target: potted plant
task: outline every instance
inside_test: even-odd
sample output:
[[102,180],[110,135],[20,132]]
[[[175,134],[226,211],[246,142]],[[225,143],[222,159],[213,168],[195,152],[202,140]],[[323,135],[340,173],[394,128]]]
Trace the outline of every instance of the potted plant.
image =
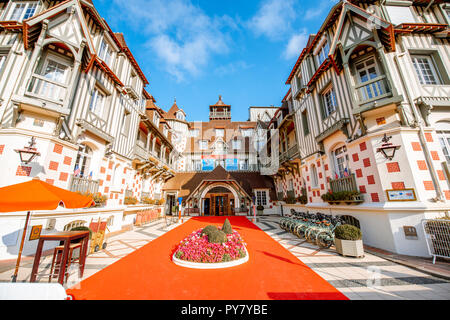
[[264,210],[264,207],[262,205],[258,205],[256,209],[257,209],[257,213],[258,215],[262,215]]
[[337,252],[344,256],[364,257],[364,251],[362,239],[362,233],[360,229],[356,227],[351,225],[346,224],[336,227],[335,232],[335,244]]
[[127,205],[134,205],[138,203],[138,199],[136,197],[130,196],[132,197],[125,197],[124,200],[124,204]]

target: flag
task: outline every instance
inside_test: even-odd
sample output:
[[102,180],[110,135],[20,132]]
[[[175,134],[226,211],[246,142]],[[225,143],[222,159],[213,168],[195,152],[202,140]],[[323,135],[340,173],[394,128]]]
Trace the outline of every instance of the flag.
[[79,164],[75,165],[74,174],[75,177],[79,176],[81,171],[78,165]]
[[339,177],[337,173],[335,173],[335,179],[339,179]]
[[349,175],[348,169],[346,168],[345,167],[344,173],[344,177],[348,177]]
[[94,172],[90,171],[89,178],[90,179],[92,179],[93,173]]

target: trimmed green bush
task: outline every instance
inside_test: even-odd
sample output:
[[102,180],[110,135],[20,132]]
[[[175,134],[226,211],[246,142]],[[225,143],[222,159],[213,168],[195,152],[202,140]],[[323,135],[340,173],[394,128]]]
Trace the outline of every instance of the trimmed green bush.
[[70,230],[71,231],[89,231],[89,239],[93,238],[92,237],[92,230],[89,228],[85,226],[77,226],[79,227],[75,227]]
[[228,219],[226,219],[222,227],[222,231],[226,234],[232,234],[233,232],[232,227]]
[[258,205],[256,209],[260,211],[264,210],[264,206],[260,205]]
[[205,227],[202,231],[202,233],[208,235],[208,236],[212,233],[218,231],[218,228],[216,226],[212,225],[209,225]]
[[213,232],[208,235],[208,239],[209,243],[219,243],[221,244],[227,242],[227,239],[228,241],[226,234],[222,231],[218,230],[215,232]]
[[335,228],[335,238],[342,240],[350,240],[354,241],[363,239],[362,238],[362,233],[360,229],[354,226],[345,224],[347,225],[341,225]]

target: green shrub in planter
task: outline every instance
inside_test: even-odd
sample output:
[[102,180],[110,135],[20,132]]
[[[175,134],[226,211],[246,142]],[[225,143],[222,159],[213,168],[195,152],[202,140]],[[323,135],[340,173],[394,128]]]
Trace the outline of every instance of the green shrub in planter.
[[264,210],[264,206],[260,205],[258,205],[256,209],[259,211],[263,211]]
[[335,228],[335,238],[343,240],[349,240],[354,241],[363,239],[362,238],[362,233],[360,229],[354,226],[350,225],[341,225]]
[[209,243],[217,243],[221,244],[227,242],[227,240],[228,240],[226,235],[223,231],[219,230],[212,232],[208,235],[208,239]]
[[226,219],[222,227],[222,231],[226,234],[232,234],[233,232],[231,225],[228,219]]
[[208,236],[212,233],[218,231],[218,228],[216,226],[212,225],[209,225],[205,227],[202,231],[202,233],[208,235]]

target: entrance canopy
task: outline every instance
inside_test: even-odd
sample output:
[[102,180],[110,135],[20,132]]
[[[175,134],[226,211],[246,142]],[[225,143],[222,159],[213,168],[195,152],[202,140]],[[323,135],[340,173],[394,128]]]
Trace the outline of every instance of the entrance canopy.
[[[270,198],[275,199],[276,197],[273,181],[270,177],[264,176],[257,172],[232,172],[226,171],[222,166],[217,166],[212,172],[201,172],[191,173],[187,172],[177,173],[175,177],[166,182],[162,189],[167,192],[178,192],[178,197],[182,197],[184,202],[194,199],[200,200],[202,196],[215,187],[223,187],[229,190],[240,201],[242,198],[250,200],[253,194],[253,189],[270,189]],[[238,201],[235,202],[237,207]]]

